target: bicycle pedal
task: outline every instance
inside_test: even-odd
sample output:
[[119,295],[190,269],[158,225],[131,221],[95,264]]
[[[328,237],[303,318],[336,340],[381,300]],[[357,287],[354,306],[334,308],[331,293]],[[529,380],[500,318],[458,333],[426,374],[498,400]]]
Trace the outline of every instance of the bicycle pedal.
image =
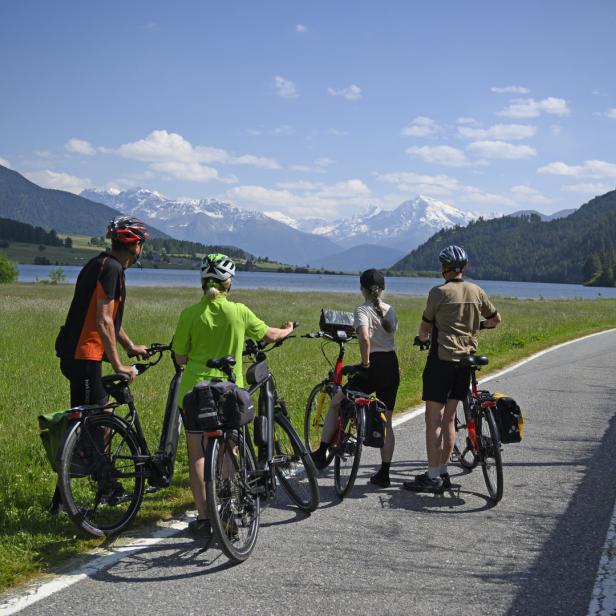
[[272,465],[284,464],[288,462],[288,456],[284,455],[275,455],[269,460],[269,464]]

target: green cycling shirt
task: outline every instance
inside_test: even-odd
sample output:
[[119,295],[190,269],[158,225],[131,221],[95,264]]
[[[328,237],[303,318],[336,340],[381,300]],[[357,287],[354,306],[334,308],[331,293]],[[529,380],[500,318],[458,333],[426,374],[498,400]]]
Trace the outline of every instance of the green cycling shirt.
[[216,377],[226,378],[222,371],[206,367],[207,360],[233,354],[236,359],[235,371],[237,385],[243,388],[242,357],[245,338],[260,340],[265,336],[268,326],[243,304],[230,301],[222,294],[213,300],[204,295],[200,301],[182,311],[176,329],[172,346],[175,354],[188,356],[179,394],[180,407],[184,396],[196,383]]

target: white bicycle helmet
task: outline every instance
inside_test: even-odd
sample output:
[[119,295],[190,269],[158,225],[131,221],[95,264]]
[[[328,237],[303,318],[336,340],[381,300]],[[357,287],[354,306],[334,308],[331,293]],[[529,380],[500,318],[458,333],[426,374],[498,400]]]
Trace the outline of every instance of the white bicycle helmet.
[[235,263],[226,255],[217,253],[215,254],[210,254],[203,257],[201,268],[201,279],[212,279],[223,282],[231,278],[235,275]]

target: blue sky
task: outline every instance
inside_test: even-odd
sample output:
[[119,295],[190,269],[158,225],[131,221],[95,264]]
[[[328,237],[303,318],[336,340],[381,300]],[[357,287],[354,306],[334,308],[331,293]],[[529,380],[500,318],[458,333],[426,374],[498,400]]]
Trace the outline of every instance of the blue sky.
[[282,212],[294,217],[350,216],[374,204],[389,209],[420,193],[475,212],[504,212],[532,208],[548,213],[578,205],[616,186],[616,1],[520,1],[516,2],[308,1],[146,2],[44,2],[0,0],[0,161],[42,185],[78,192],[84,188],[126,188],[140,186],[174,197],[216,197],[246,208]]

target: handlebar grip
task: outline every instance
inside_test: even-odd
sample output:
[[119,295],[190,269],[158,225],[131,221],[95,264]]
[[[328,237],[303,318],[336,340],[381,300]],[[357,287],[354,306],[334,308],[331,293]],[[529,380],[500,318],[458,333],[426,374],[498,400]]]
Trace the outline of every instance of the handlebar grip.
[[141,374],[147,370],[150,366],[149,364],[137,363],[138,364],[134,364],[130,367],[135,370],[136,374],[135,376],[137,376]]

